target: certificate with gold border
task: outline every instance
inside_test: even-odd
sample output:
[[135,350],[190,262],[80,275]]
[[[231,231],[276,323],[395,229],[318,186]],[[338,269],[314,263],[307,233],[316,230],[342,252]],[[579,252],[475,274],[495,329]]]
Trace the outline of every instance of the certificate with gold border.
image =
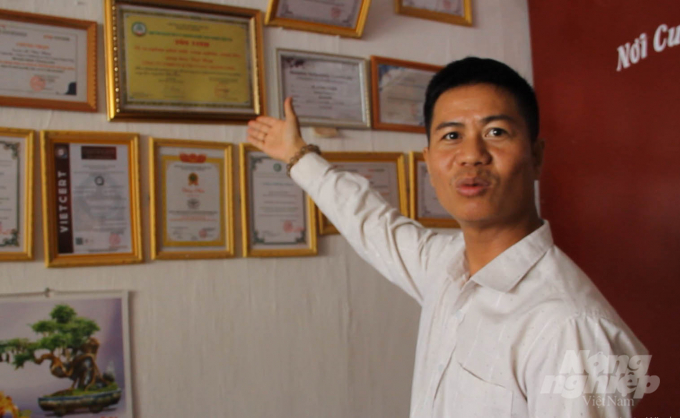
[[43,186],[43,222],[46,253],[45,262],[48,267],[57,267],[135,263],[143,261],[141,241],[138,134],[127,133],[68,131],[41,131],[41,166]]
[[371,0],[270,0],[265,20],[266,25],[279,26],[287,28],[349,37],[360,38],[363,32]]
[[394,0],[394,4],[396,13],[426,19],[444,22],[465,26],[472,26],[472,15],[471,6],[472,0]]
[[108,116],[110,120],[133,119],[154,120],[165,119],[197,121],[244,121],[264,114],[264,95],[261,14],[258,10],[187,1],[123,0],[106,0],[106,39]]
[[410,205],[409,217],[416,220],[425,226],[447,228],[459,228],[459,224],[456,221],[446,210],[438,200],[435,190],[430,181],[426,163],[421,152],[416,152],[412,151],[409,155],[410,193]]
[[[404,216],[408,216],[408,205],[406,187],[405,158],[404,153],[384,152],[324,152],[323,156],[335,169],[359,174],[368,179],[372,188],[380,193],[385,200],[392,206],[398,209]],[[321,211],[317,209],[317,215],[320,235],[337,234],[338,230]]]
[[97,22],[71,19],[47,15],[27,13],[0,9],[0,105],[80,111],[97,111]]
[[0,261],[33,260],[33,232],[32,228],[33,218],[33,144],[34,133],[32,130],[5,128],[0,128]]
[[252,146],[242,143],[240,147],[242,231],[243,235],[243,252],[245,257],[276,257],[317,255],[316,226],[314,214],[315,209],[313,201],[307,195],[286,173],[285,164],[275,160]]
[[150,162],[152,230],[152,258],[161,259],[211,258],[225,258],[234,256],[232,180],[232,146],[228,143],[150,138],[150,153],[153,157]]

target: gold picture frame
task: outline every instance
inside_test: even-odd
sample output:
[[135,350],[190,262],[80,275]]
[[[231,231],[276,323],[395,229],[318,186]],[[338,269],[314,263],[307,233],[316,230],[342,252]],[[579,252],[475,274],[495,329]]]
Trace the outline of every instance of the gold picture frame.
[[[456,220],[439,204],[434,189],[430,183],[428,178],[423,178],[427,173],[427,169],[425,165],[425,161],[421,152],[410,151],[409,156],[409,186],[410,190],[409,199],[409,217],[419,222],[424,226],[428,227],[447,228],[458,228],[460,227]],[[432,207],[424,208],[419,204],[421,201],[430,203]],[[428,193],[421,198],[420,192]]]
[[[289,96],[294,96],[299,103],[296,107],[296,113],[301,126],[325,126],[337,128],[358,129],[371,129],[371,106],[369,82],[368,62],[364,58],[349,56],[279,48],[276,52],[277,60],[277,82],[279,94],[279,117],[284,118],[284,99]],[[342,91],[353,90],[355,94],[348,94],[353,99],[358,97],[359,104],[351,103],[345,104],[342,108],[344,112],[336,113],[327,113],[310,117],[309,112],[317,112],[320,106],[325,106],[328,102],[342,103],[337,93],[330,89],[323,90],[330,99],[326,98],[319,100],[314,97],[308,103],[305,97],[296,96],[286,89],[286,82],[287,74],[299,78],[294,82],[298,85],[290,90],[303,91],[307,89],[330,87]],[[332,75],[328,68],[337,69],[337,64],[341,64],[342,69],[353,68],[346,73]],[[358,108],[353,118],[348,116],[348,109]],[[357,82],[354,84],[340,84],[347,83],[348,79]]]
[[[3,79],[12,87],[8,89],[0,87],[0,106],[40,108],[76,111],[97,112],[97,22],[0,9],[0,21],[6,28],[3,38],[8,38],[3,42],[12,43],[11,36],[17,36],[15,44],[5,47],[0,43],[0,50],[10,49],[2,54],[12,62],[3,66]],[[35,63],[35,56],[53,63]],[[41,69],[43,65],[52,65],[49,71]],[[64,42],[69,43],[72,48],[64,47]],[[14,63],[20,67],[12,69]],[[1,21],[12,22],[8,24]]]
[[[413,5],[412,0],[394,0],[395,8],[395,13],[426,19],[438,21],[465,26],[473,26],[471,4],[471,0],[455,0],[442,3],[446,5],[443,9],[418,7]],[[458,6],[458,10],[463,9],[459,13],[455,13],[456,7],[454,6]],[[454,1],[458,5],[451,5]],[[448,12],[446,8],[450,9]]]
[[[425,99],[425,92],[429,78],[425,83],[423,72],[431,72],[432,76],[444,67],[442,66],[376,56],[370,56],[371,74],[371,93],[373,106],[372,113],[372,121],[373,129],[419,133],[426,133],[424,125],[423,112],[423,106]],[[398,81],[400,77],[408,78],[408,85],[400,91],[399,98],[396,103],[395,113],[406,116],[400,123],[382,121],[381,116],[381,109],[386,106],[382,103],[381,96],[382,79],[388,74],[394,74],[394,86],[397,90],[400,86]],[[398,69],[414,70],[410,75]],[[413,96],[411,100],[403,100],[406,94]],[[421,84],[415,82],[416,77]],[[415,103],[413,100],[421,100]]]
[[[404,216],[408,216],[408,207],[407,186],[405,164],[405,154],[397,152],[324,152],[323,156],[329,163],[337,165],[340,163],[386,163],[395,164],[396,172],[397,202],[392,202],[397,207]],[[339,233],[337,229],[317,207],[316,213],[317,213],[318,230],[320,235],[337,234]]]
[[[33,259],[33,234],[34,200],[33,190],[34,184],[33,170],[34,138],[34,130],[7,128],[0,128],[0,177],[3,181],[2,194],[8,193],[2,200],[3,215],[0,219],[0,261],[24,261]],[[16,191],[16,203],[6,200],[13,191]],[[10,223],[10,229],[3,225],[3,220],[6,225],[5,217]],[[17,177],[9,183],[9,178],[14,175]]]
[[109,121],[136,120],[152,122],[165,121],[215,123],[242,123],[266,113],[263,43],[261,10],[182,0],[105,0],[105,29],[107,113]]
[[[362,36],[371,0],[344,0],[351,2],[351,7],[345,17],[342,8],[338,7],[336,2],[327,6],[330,19],[326,18],[307,16],[306,20],[299,16],[295,16],[295,12],[290,10],[289,2],[298,2],[303,3],[299,9],[310,10],[309,5],[303,5],[310,0],[270,0],[265,19],[265,24],[269,26],[277,26],[292,29],[355,38],[359,38]],[[327,7],[316,2],[315,7]],[[279,14],[281,8],[286,9],[283,15]],[[343,22],[343,16],[345,24],[337,24]],[[314,9],[317,13],[319,9]],[[356,15],[355,19],[351,18]]]
[[45,262],[47,267],[62,267],[138,263],[143,261],[140,207],[139,164],[139,135],[134,133],[67,131],[41,131],[41,160]]
[[[150,160],[149,171],[151,203],[151,259],[196,259],[229,258],[234,256],[233,188],[233,147],[231,143],[188,140],[149,138],[149,150]],[[172,211],[179,217],[185,217],[184,226],[181,219],[174,221],[179,224],[174,229],[178,239],[170,240],[168,236],[168,222],[167,215],[168,196],[166,175],[170,164],[174,164],[177,177],[189,171],[187,184],[182,183],[180,193],[185,193],[186,201],[190,214],[184,213],[177,208]],[[200,208],[203,213],[200,220],[192,219],[193,211]],[[193,228],[202,228],[192,232],[186,222],[201,223]],[[219,206],[217,216],[211,213],[210,204]],[[213,199],[215,185],[218,189],[218,199]],[[200,175],[192,169],[195,164],[200,170]],[[163,148],[175,150],[161,154]],[[210,174],[218,176],[217,182]],[[208,177],[208,186],[204,185]],[[205,189],[212,185],[212,190]]]
[[[281,193],[282,188],[291,185],[297,186],[290,178],[286,176],[285,165],[272,159],[251,145],[242,142],[239,146],[240,168],[240,185],[243,257],[283,257],[312,256],[318,254],[315,209],[315,205],[309,196],[303,191],[301,197],[302,213],[299,220],[275,220],[270,222],[277,223],[276,229],[262,232],[263,238],[259,236],[261,231],[254,228],[256,221],[253,211],[255,198],[251,190],[252,182],[252,173],[259,163],[271,164],[271,171],[268,177],[276,179],[277,195]],[[277,236],[282,233],[291,241],[273,241],[267,244],[266,239],[269,235]],[[268,215],[274,215],[282,213],[277,208],[269,208]],[[260,244],[260,248],[255,247]]]

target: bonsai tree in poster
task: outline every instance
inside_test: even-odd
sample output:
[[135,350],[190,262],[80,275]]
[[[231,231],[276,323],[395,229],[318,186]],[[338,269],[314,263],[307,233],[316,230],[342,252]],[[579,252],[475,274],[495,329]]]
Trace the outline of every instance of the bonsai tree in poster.
[[49,360],[49,371],[56,378],[70,379],[72,382],[69,389],[56,392],[54,396],[115,389],[116,387],[113,376],[101,373],[97,363],[97,354],[100,344],[92,335],[100,329],[96,322],[88,318],[78,317],[76,311],[68,305],[55,305],[50,314],[50,319],[42,320],[30,325],[33,331],[42,337],[34,341],[23,338],[0,341],[0,360],[12,364],[17,370],[24,367],[27,361],[40,365]]

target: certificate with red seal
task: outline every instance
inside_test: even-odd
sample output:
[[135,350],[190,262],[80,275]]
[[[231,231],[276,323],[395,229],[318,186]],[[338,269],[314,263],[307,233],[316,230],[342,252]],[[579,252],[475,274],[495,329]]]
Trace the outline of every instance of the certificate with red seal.
[[6,128],[0,128],[0,260],[29,260],[33,258],[32,230],[33,208],[33,140],[34,132],[29,130]]
[[130,263],[142,261],[139,205],[137,135],[128,133],[110,133],[55,131],[43,131],[41,140],[42,156],[44,223],[47,250],[46,263],[48,267],[57,266]]
[[294,29],[331,34],[349,37],[361,37],[371,0],[271,0],[266,17],[265,24],[273,26],[280,26]]
[[48,108],[87,111],[96,111],[96,22],[73,20],[53,16],[30,14],[0,9],[0,70],[2,74],[0,78],[0,105]]
[[243,247],[244,255],[248,257],[275,257],[316,255],[316,225],[314,221],[314,204],[306,194],[286,173],[285,164],[273,159],[249,145],[241,144],[240,152]]
[[152,214],[152,257],[158,259],[195,258],[217,258],[233,256],[232,188],[232,147],[230,143],[165,139],[151,138],[151,151],[153,157],[151,166]]

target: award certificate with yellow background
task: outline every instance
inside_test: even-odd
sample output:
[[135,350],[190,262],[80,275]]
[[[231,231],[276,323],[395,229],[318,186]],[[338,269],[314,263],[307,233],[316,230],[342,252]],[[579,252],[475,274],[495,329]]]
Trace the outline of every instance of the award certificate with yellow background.
[[161,210],[162,222],[162,241],[164,247],[223,247],[225,243],[225,170],[224,150],[198,149],[186,149],[163,147],[160,153],[166,151],[175,155],[161,155],[162,206]]
[[119,33],[123,47],[118,53],[121,68],[122,104],[126,109],[149,110],[198,110],[254,113],[252,92],[253,68],[249,31],[249,19],[185,11],[184,12],[127,5],[120,5],[119,10]]

